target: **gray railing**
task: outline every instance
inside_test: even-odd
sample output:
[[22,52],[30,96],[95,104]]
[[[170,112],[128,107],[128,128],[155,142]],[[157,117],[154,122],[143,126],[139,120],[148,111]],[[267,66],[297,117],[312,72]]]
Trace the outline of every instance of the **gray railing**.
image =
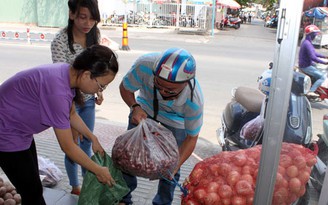
[[159,4],[155,3],[138,3],[134,6],[134,10],[126,11],[126,15],[121,15],[111,14],[108,18],[103,20],[105,25],[114,25],[121,24],[125,22],[125,17],[128,25],[140,26],[155,27],[164,27],[168,26],[173,27],[188,28],[192,28],[204,30],[209,30],[210,28],[212,17],[212,7],[207,5],[166,3]]

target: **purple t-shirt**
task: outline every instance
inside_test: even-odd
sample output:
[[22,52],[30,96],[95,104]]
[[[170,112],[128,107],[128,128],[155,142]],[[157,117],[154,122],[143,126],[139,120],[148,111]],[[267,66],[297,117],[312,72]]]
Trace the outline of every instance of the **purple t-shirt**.
[[312,44],[309,36],[307,36],[302,43],[300,47],[299,56],[299,67],[301,68],[305,68],[312,65],[313,62],[321,63],[324,64],[325,62],[319,58],[325,58],[325,56],[320,54],[316,52],[314,47]]
[[0,85],[0,151],[8,152],[25,150],[30,147],[34,134],[41,132],[50,127],[62,129],[66,129],[70,128],[69,116],[75,91],[70,88],[70,82],[69,73],[70,65],[65,63],[57,63],[55,64],[43,65],[27,70],[18,73]]

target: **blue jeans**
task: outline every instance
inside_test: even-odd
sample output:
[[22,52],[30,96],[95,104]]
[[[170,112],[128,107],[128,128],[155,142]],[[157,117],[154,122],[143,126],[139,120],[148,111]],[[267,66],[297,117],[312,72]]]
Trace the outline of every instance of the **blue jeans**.
[[[96,99],[92,98],[85,102],[84,106],[80,106],[76,105],[76,111],[80,116],[90,130],[93,132],[95,123],[95,100]],[[66,170],[69,180],[70,185],[73,186],[79,186],[78,173],[78,164],[77,164],[66,156],[65,154],[65,166]],[[92,144],[90,140],[89,140],[85,137],[84,136],[82,141],[79,140],[78,143],[81,149],[91,158],[92,152],[91,148]],[[83,177],[86,172],[86,169],[82,167],[81,166],[82,174]]]
[[[172,183],[164,179],[160,179],[159,181],[157,193],[153,199],[152,203],[154,204],[152,205],[171,205],[173,200],[174,194],[174,192],[176,185]],[[126,204],[133,204],[132,200],[132,196],[131,194],[137,187],[137,177],[124,173],[123,172],[123,177],[125,180],[127,184],[130,189],[130,192],[120,201]],[[176,139],[177,143],[179,147],[181,146],[186,137],[186,133],[184,129],[179,129],[168,126],[163,124],[165,127],[172,131],[172,132]],[[174,177],[176,181],[179,181],[180,175],[180,169],[175,175]],[[133,128],[137,125],[132,124],[129,120],[128,130]]]
[[300,68],[303,72],[311,77],[314,77],[316,81],[311,83],[313,84],[312,85],[310,89],[311,92],[315,92],[319,86],[323,83],[326,77],[325,75],[314,66],[307,66],[309,67],[301,68]]

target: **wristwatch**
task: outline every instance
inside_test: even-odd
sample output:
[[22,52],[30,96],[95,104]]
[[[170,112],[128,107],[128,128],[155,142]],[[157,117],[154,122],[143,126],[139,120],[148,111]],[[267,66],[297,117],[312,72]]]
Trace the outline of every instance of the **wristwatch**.
[[140,108],[140,104],[137,103],[133,104],[130,108],[132,111],[134,108],[139,106]]

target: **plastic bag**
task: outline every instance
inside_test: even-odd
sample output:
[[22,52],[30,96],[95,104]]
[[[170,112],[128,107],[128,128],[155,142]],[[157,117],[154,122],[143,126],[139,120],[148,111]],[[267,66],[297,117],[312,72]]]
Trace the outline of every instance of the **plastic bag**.
[[177,142],[171,131],[166,128],[162,125],[151,119],[145,119],[136,127],[124,133],[116,139],[112,151],[112,157],[115,164],[123,171],[132,175],[152,179],[158,179],[163,176],[167,176],[176,168],[179,158],[179,154]]
[[253,140],[257,139],[257,138],[261,133],[263,129],[264,123],[264,119],[262,115],[258,115],[257,117],[250,121],[245,124],[242,128],[240,134],[241,138],[243,138],[249,140]]
[[42,180],[41,181],[43,186],[48,187],[53,187],[58,184],[59,181],[63,178],[63,174],[59,168],[51,161],[50,160],[40,156],[38,156],[39,173]]
[[129,189],[124,179],[123,180],[122,172],[114,166],[113,162],[106,152],[104,158],[98,153],[97,153],[90,158],[98,164],[102,166],[108,167],[112,177],[115,181],[115,184],[112,188],[107,185],[103,184],[99,182],[95,174],[89,171],[87,171],[84,177],[81,191],[78,202],[78,205],[117,205],[122,198],[129,192]]

